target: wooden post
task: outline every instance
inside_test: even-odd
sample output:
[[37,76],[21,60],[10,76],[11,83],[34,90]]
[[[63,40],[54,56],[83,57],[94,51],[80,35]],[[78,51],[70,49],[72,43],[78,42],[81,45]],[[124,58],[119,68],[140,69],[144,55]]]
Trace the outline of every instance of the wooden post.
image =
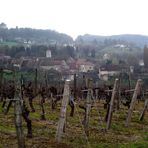
[[128,111],[128,115],[126,120],[125,127],[128,127],[129,123],[130,123],[132,114],[134,107],[137,97],[138,92],[141,86],[142,80],[140,79],[138,79],[135,89],[132,99],[129,110]]
[[128,83],[129,87],[128,85],[130,91],[131,87],[131,75],[129,71],[128,78]]
[[119,78],[118,86],[117,91],[117,95],[116,102],[117,100],[116,104],[116,108],[118,111],[120,107],[121,95],[121,78]]
[[[0,96],[2,93],[3,81],[3,69],[1,67],[0,72]],[[1,100],[0,99],[0,101],[1,101]]]
[[34,93],[36,96],[37,92],[37,82],[38,72],[36,67],[35,72],[35,86]]
[[58,124],[56,135],[56,140],[57,142],[61,142],[61,140],[63,132],[66,119],[66,111],[69,100],[70,94],[70,87],[69,89],[70,81],[68,80],[66,80],[64,88],[64,92],[63,97],[61,109],[60,118]]
[[88,88],[90,84],[89,85],[90,79],[87,77],[85,77],[85,87],[87,87]]
[[45,86],[47,89],[48,85],[48,80],[47,73],[46,71],[44,76],[45,80]]
[[16,92],[16,97],[17,101],[16,99],[14,107],[15,119],[15,123],[16,131],[18,142],[18,148],[25,148],[25,142],[22,126],[22,112],[21,101],[17,93]]
[[24,83],[24,79],[22,74],[21,73],[20,84],[20,88],[21,94],[20,92],[22,100],[24,100],[24,94],[23,90],[24,88],[23,87]]
[[99,94],[98,85],[99,87],[98,80],[95,84],[96,89],[95,90],[95,99],[98,99],[98,92]]
[[145,102],[144,107],[141,113],[139,120],[142,121],[144,117],[146,111],[148,107],[148,99],[146,99]]
[[89,136],[89,120],[91,108],[91,104],[92,90],[91,91],[92,87],[92,80],[90,79],[88,79],[88,84],[87,82],[88,88],[88,89],[86,101],[86,108],[85,121],[84,119],[85,123],[84,121],[84,127],[86,135]]
[[52,92],[50,96],[51,100],[51,106],[52,112],[54,110],[56,106],[54,105],[56,105],[54,101],[54,100]]
[[41,120],[46,120],[45,116],[44,103],[42,101],[41,106]]
[[76,90],[76,84],[77,86],[76,81],[76,74],[74,74],[74,99],[78,98],[77,97]]
[[112,118],[112,114],[114,105],[114,102],[115,96],[117,92],[118,81],[120,80],[116,79],[115,80],[114,87],[112,93],[112,95],[110,103],[109,113],[107,121],[107,128],[106,126],[107,130],[110,128]]
[[16,70],[14,68],[12,71],[13,76],[13,80],[15,88],[16,88],[16,80],[17,82],[16,77]]
[[86,88],[86,82],[85,75],[83,75],[82,84],[83,89],[85,86]]
[[49,73],[45,72],[45,84],[46,94],[48,94],[48,74]]
[[2,83],[3,75],[3,69],[1,67],[0,72],[0,80]]
[[85,121],[84,126],[85,132],[88,137],[89,133],[89,119],[91,107],[91,91],[89,88],[87,94],[86,106],[86,110]]

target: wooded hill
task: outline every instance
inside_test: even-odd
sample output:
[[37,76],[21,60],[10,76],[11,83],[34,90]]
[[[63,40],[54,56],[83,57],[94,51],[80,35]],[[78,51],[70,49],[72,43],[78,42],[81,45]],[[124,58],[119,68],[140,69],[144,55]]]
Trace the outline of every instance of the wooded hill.
[[144,47],[144,45],[148,45],[148,36],[143,35],[125,34],[121,35],[103,36],[86,34],[84,35],[79,35],[76,39],[75,41],[74,41],[72,37],[66,34],[51,30],[50,29],[46,30],[41,29],[25,28],[21,28],[15,27],[17,28],[12,28],[8,29],[7,25],[5,23],[1,23],[0,26],[0,43],[3,42],[12,42],[23,43],[30,42],[34,44],[42,44],[46,45],[58,43],[63,44],[70,44],[75,42],[77,44],[77,43],[82,44],[98,44],[100,45],[102,43],[106,45],[113,43],[114,44],[118,43],[117,44],[125,42],[125,43],[132,44],[139,47]]
[[23,43],[28,41],[33,43],[34,44],[44,44],[59,43],[65,44],[66,43],[72,43],[73,41],[72,37],[69,36],[65,34],[56,32],[57,31],[49,30],[36,29],[28,28],[21,28],[15,27],[17,28],[12,28],[8,29],[7,27],[4,27],[0,25],[0,41],[13,41]]
[[145,46],[143,45],[148,45],[148,36],[142,35],[127,34],[121,35],[106,36],[92,35],[86,34],[82,36],[78,36],[76,40],[77,43],[90,43],[101,44],[99,43],[103,42],[107,44],[110,44],[111,42],[114,43],[118,43],[122,42],[123,44],[123,42],[130,43],[143,48]]

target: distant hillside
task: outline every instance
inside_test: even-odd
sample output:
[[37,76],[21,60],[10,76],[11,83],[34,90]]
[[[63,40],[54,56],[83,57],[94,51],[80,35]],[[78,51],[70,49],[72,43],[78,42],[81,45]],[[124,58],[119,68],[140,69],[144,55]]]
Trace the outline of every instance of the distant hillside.
[[72,43],[73,41],[72,37],[69,36],[65,34],[56,32],[57,31],[47,30],[36,29],[26,28],[10,28],[12,29],[4,28],[0,28],[0,42],[5,41],[9,41],[24,42],[30,42],[36,44],[48,44],[57,42],[58,43]]
[[88,43],[99,42],[105,42],[106,40],[110,41],[108,40],[113,40],[118,42],[122,42],[121,41],[135,44],[140,47],[143,47],[144,45],[148,45],[148,36],[141,35],[137,35],[129,34],[121,35],[105,36],[101,36],[93,35],[85,34],[87,35],[79,36],[77,37],[76,42],[76,43],[81,42],[81,43],[85,43],[90,42]]

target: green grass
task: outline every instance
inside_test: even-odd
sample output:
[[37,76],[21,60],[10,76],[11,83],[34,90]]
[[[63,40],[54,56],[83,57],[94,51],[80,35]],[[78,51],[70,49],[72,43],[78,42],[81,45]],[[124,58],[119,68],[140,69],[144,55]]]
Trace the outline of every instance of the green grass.
[[[39,102],[39,98],[35,98],[35,105],[36,113],[30,113],[30,119],[32,120],[33,130],[33,138],[29,139],[25,138],[26,147],[47,147],[51,148],[56,147],[73,148],[77,147],[78,148],[84,148],[88,147],[93,148],[148,148],[148,113],[146,113],[144,120],[140,123],[138,119],[139,117],[139,112],[133,112],[132,117],[131,123],[130,123],[128,128],[125,128],[124,124],[126,119],[127,113],[127,108],[122,107],[122,109],[113,113],[113,116],[110,130],[106,131],[106,124],[104,121],[104,116],[106,112],[103,108],[103,102],[97,102],[97,106],[94,106],[90,114],[89,131],[89,136],[87,140],[82,123],[84,116],[84,111],[78,107],[79,102],[77,102],[77,110],[75,110],[74,118],[69,116],[70,112],[70,108],[69,105],[67,109],[66,130],[64,134],[63,132],[62,143],[58,144],[56,143],[55,138],[57,127],[58,122],[60,113],[61,103],[59,102],[56,110],[52,111],[49,102],[45,102],[46,117],[46,121],[41,121],[40,118],[41,114]],[[14,116],[13,109],[11,109],[9,113],[5,117],[1,111],[1,102],[0,105],[0,147],[6,147],[11,148],[13,142],[13,147],[17,147],[17,141],[15,133]],[[141,110],[143,106],[143,102],[139,103],[141,104],[136,104],[136,110]],[[27,133],[26,124],[23,119],[23,124],[24,136]],[[99,109],[99,114],[98,112]]]
[[6,42],[0,42],[0,46],[10,46],[8,47],[16,46],[19,44],[16,42],[6,41],[8,42],[4,41]]
[[[28,72],[26,71],[15,71],[15,78],[16,82],[19,82],[21,78],[21,75],[23,75],[23,79],[26,81],[34,81],[35,79],[35,69],[32,69],[32,70]],[[7,80],[5,81],[13,80],[14,78],[14,72],[10,70],[4,70],[3,75],[3,79]],[[38,77],[37,78],[39,82],[41,82],[45,81],[45,78],[44,77],[39,74],[41,73],[38,73]]]

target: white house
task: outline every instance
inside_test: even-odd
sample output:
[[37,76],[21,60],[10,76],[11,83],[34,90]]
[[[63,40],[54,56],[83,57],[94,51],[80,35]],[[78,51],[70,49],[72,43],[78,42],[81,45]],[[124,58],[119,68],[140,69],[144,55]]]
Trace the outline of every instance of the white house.
[[78,68],[79,72],[84,72],[93,71],[94,69],[95,64],[94,66],[94,64],[90,62],[85,60],[86,59],[79,59],[76,63],[76,67]]
[[110,78],[109,77],[117,75],[121,74],[120,73],[121,68],[119,67],[114,65],[113,67],[113,65],[109,65],[109,66],[100,67],[99,70],[99,78],[102,80],[106,81]]
[[80,64],[79,70],[80,72],[84,72],[93,71],[94,69],[94,64],[90,63],[86,63],[81,65]]
[[46,51],[46,56],[47,58],[51,58],[52,54],[51,56],[51,50],[49,49],[47,50]]

